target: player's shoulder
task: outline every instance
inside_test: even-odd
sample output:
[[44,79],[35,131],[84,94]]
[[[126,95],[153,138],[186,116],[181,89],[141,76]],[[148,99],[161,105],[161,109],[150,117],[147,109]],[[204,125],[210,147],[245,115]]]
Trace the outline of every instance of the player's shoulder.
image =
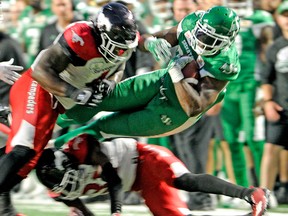
[[236,48],[234,44],[232,44],[228,49],[224,50],[223,50],[218,54],[214,56],[204,58],[204,69],[210,72],[216,79],[225,80],[229,81],[234,80],[237,78],[240,71],[240,67],[239,56]]
[[63,33],[60,37],[58,41],[62,47],[68,51],[71,56],[77,56],[83,59],[84,60],[89,60],[93,58],[101,56],[97,49],[97,42],[95,38],[95,34],[92,22],[84,21],[80,21],[73,23],[66,27],[65,31]]
[[92,38],[93,38],[93,27],[91,22],[84,21],[81,21],[70,24],[67,28],[66,28],[63,34],[68,43],[71,45],[79,43],[80,46],[84,46],[86,42]]

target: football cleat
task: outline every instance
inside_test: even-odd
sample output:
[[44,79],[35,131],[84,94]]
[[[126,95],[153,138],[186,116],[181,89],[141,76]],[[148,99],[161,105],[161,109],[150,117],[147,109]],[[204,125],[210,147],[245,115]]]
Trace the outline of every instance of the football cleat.
[[252,210],[252,216],[260,216],[264,215],[267,208],[269,197],[270,191],[266,189],[260,188],[254,188],[253,192],[251,193],[250,197],[246,197],[245,200],[251,204]]

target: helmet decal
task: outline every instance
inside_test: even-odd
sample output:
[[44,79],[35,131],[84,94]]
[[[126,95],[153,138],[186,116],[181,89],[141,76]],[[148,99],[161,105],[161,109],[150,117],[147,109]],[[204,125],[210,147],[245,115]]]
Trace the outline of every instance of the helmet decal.
[[101,42],[100,46],[98,48],[99,51],[105,59],[109,62],[114,64],[125,61],[130,58],[131,54],[136,48],[138,44],[138,35],[137,26],[133,14],[127,7],[122,4],[116,3],[109,3],[101,9],[93,22],[96,29],[100,36]]

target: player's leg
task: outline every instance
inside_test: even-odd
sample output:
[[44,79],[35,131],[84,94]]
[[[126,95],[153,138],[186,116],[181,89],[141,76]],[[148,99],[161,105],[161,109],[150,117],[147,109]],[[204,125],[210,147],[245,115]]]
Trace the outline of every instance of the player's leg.
[[124,111],[134,109],[138,109],[146,105],[160,90],[162,82],[161,78],[166,74],[166,70],[158,70],[153,72],[133,77],[125,80],[117,84],[112,92],[96,107],[88,107],[77,105],[67,111],[58,118],[57,124],[62,127],[71,125],[72,124],[84,124],[100,111]]
[[240,110],[243,127],[243,131],[245,132],[245,138],[252,155],[254,166],[256,172],[257,178],[259,178],[260,172],[260,165],[262,157],[263,149],[263,142],[258,142],[254,141],[255,121],[255,116],[253,110],[255,104],[256,90],[256,85],[251,83],[248,85],[244,86],[248,88],[243,92],[241,94],[241,99],[239,104],[241,110]]
[[[275,183],[278,172],[281,175],[279,172],[280,156],[281,151],[285,148],[287,149],[287,142],[288,144],[287,135],[288,126],[287,121],[287,115],[286,118],[283,112],[281,115],[281,120],[276,122],[267,122],[266,127],[266,142],[264,146],[264,151],[262,160],[261,165],[261,177],[260,186],[266,187],[272,191],[274,190]],[[275,201],[274,196],[271,199],[271,206],[269,207],[276,207],[278,202],[272,202]]]
[[1,171],[0,182],[0,191],[8,191],[25,177],[34,167],[40,154],[46,145],[46,144],[51,137],[54,126],[58,113],[58,111],[52,108],[54,104],[51,104],[52,99],[49,93],[42,89],[37,82],[33,81],[27,72],[26,72],[12,88],[10,94],[10,104],[12,108],[12,120],[11,131],[8,138],[6,149],[6,153],[0,160],[0,167]]
[[233,86],[229,84],[230,90],[228,89],[224,99],[223,106],[221,112],[221,117],[223,128],[224,136],[226,140],[229,144],[232,158],[232,163],[235,176],[237,184],[241,185],[246,187],[249,186],[248,181],[247,171],[244,151],[243,148],[243,144],[238,142],[238,136],[242,125],[239,107],[239,103],[241,95],[241,88],[238,92],[239,85],[233,85]]
[[[189,118],[181,106],[175,93],[173,84],[169,76],[165,76],[162,81],[161,77],[154,85],[150,84],[148,88],[153,88],[154,94],[149,93],[149,103],[138,109],[127,110],[106,115],[95,121],[87,125],[77,129],[62,136],[57,138],[55,142],[55,146],[61,146],[70,139],[80,134],[87,133],[93,135],[98,139],[110,137],[129,136],[139,137],[150,136],[165,136],[165,134],[177,129],[185,123]],[[149,82],[144,80],[142,83]],[[145,89],[141,90],[145,92]],[[141,96],[139,99],[141,102]]]
[[[146,204],[149,208],[153,215],[157,216],[161,216],[165,215],[170,216],[186,216],[191,215],[186,203],[181,199],[180,194],[178,190],[171,186],[173,179],[171,176],[175,176],[170,166],[166,161],[166,158],[170,158],[173,154],[165,148],[159,146],[151,145],[147,146],[147,145],[143,148],[139,149],[140,162],[139,162],[137,170],[136,184],[141,192],[141,194],[144,199]],[[176,162],[182,164],[181,166],[176,165],[174,171],[182,173],[188,172],[188,170],[184,167],[183,163],[176,159],[175,163]],[[184,170],[178,169],[176,168],[182,167],[183,166]]]

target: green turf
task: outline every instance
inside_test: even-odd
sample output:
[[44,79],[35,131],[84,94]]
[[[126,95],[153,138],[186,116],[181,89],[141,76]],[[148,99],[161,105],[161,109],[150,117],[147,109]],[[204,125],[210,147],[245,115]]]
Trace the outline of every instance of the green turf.
[[[48,201],[47,203],[40,203],[42,204],[37,203],[33,204],[33,200],[31,203],[16,203],[17,210],[22,213],[28,216],[67,216],[69,212],[68,208],[62,204]],[[138,206],[123,206],[123,215],[128,216],[152,216],[144,205],[140,205]],[[243,213],[247,214],[248,210],[244,210],[224,209],[220,210],[220,215],[218,210],[214,212],[213,211],[209,212],[193,212],[193,215],[214,215],[218,216],[229,215],[229,216],[233,215],[243,215]],[[98,216],[110,216],[109,211],[109,205],[104,203],[98,203],[94,204],[89,204],[88,207]],[[272,216],[286,216],[288,212],[288,205],[284,206],[284,205],[277,208],[278,209],[269,210],[267,215]]]
[[[68,208],[65,206],[61,204],[55,203],[50,203],[50,202],[46,204],[38,204],[33,205],[33,203],[29,204],[25,203],[16,203],[16,205],[18,212],[22,213],[28,216],[67,216],[69,212]],[[128,207],[123,207],[123,215],[128,216],[152,216],[148,212],[146,207],[142,206],[126,206]],[[109,212],[109,208],[108,204],[89,204],[88,206],[96,216],[110,216]]]

